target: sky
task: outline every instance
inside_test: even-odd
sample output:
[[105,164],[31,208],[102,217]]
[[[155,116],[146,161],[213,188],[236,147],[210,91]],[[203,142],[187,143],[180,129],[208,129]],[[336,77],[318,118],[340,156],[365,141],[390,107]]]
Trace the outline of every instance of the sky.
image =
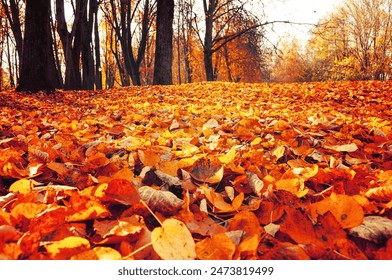
[[[309,23],[315,24],[323,17],[344,1],[340,0],[268,0],[266,6],[266,12],[267,20],[271,21],[276,20],[289,20],[294,22]],[[268,39],[274,43],[278,42],[279,38],[287,34],[293,35],[305,43],[309,36],[309,26],[297,26],[299,25],[291,26],[286,24],[274,25],[274,31],[268,30]]]

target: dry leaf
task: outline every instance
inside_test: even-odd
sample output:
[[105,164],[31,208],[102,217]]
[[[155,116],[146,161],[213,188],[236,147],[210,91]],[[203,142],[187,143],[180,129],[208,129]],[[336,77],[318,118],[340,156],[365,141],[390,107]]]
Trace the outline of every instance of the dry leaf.
[[95,220],[94,223],[94,228],[97,234],[101,235],[104,238],[114,235],[117,236],[121,236],[134,235],[139,233],[143,230],[144,226],[142,217],[137,215],[133,215],[135,216],[121,218],[117,220],[99,220],[101,221]]
[[234,146],[226,153],[228,154],[223,155],[218,157],[219,161],[224,164],[229,164],[229,163],[233,162],[234,159],[236,154],[236,147]]
[[242,203],[244,198],[244,194],[242,193],[239,194],[233,199],[231,204],[227,203],[222,196],[214,191],[213,189],[204,185],[200,187],[202,188],[207,199],[212,205],[215,209],[214,208],[214,212],[219,213],[232,212],[238,210]]
[[205,260],[231,260],[236,250],[236,246],[230,238],[224,233],[218,233],[204,239],[196,244],[196,254],[198,259]]
[[192,178],[198,182],[202,183],[215,184],[219,183],[222,179],[223,175],[223,166],[220,161],[215,158],[201,158],[195,162],[191,169],[190,174]]
[[332,213],[343,228],[351,228],[355,227],[359,225],[363,222],[364,217],[364,213],[362,208],[354,198],[346,195],[332,193],[331,196],[326,198],[319,202],[314,203],[309,206],[310,216],[311,214],[312,219],[316,220],[318,215],[322,215],[328,211]]
[[104,195],[104,200],[118,203],[129,206],[132,205],[137,204],[140,200],[138,192],[133,184],[129,181],[125,179],[114,179],[109,182],[107,187],[104,191],[105,197]]
[[247,177],[249,184],[251,187],[254,193],[259,197],[261,197],[263,192],[264,186],[264,182],[255,174],[251,172],[247,172]]
[[162,227],[158,227],[153,230],[151,234],[151,238],[153,247],[155,251],[162,259],[167,260],[190,260],[195,259],[196,255],[195,248],[195,243],[191,234],[183,222],[179,221],[175,219],[169,218],[162,223]]
[[90,243],[87,239],[79,237],[71,236],[65,238],[62,240],[54,242],[43,246],[47,249],[46,250],[53,259],[60,260],[65,260],[81,252],[86,251],[90,248]]
[[12,184],[10,187],[10,192],[12,192],[16,194],[18,193],[22,194],[26,194],[32,191],[33,187],[33,182],[27,179],[20,179]]
[[339,152],[354,152],[358,150],[358,148],[356,144],[354,143],[349,143],[351,144],[335,145],[324,145],[324,148],[332,150]]
[[366,216],[363,221],[361,225],[351,228],[349,232],[351,236],[359,237],[375,243],[382,243],[386,241],[392,237],[392,220],[385,217],[375,216]]
[[157,211],[167,215],[171,215],[175,213],[182,208],[184,202],[169,191],[156,190],[147,186],[145,186],[138,189],[140,197],[153,211]]

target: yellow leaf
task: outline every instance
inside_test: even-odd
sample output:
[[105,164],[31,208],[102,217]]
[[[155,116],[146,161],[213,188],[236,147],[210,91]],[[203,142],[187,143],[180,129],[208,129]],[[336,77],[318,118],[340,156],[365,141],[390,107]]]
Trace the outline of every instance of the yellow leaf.
[[278,181],[275,183],[277,191],[278,190],[283,190],[288,191],[294,194],[298,197],[302,197],[306,195],[308,193],[309,189],[305,188],[303,181],[298,178],[290,178],[288,179],[282,179]]
[[12,184],[9,189],[10,192],[24,194],[31,192],[33,185],[31,181],[27,179],[20,179]]
[[69,259],[74,260],[121,260],[122,258],[120,253],[116,250],[112,248],[108,247],[96,247],[94,248],[83,252],[73,256]]
[[184,223],[178,220],[172,218],[168,218],[163,222],[162,227],[158,227],[153,230],[151,234],[152,245],[155,251],[162,259],[167,260],[191,260],[196,258],[195,245],[194,239]]
[[50,254],[53,259],[64,259],[62,260],[68,259],[72,256],[84,251],[88,250],[90,248],[90,244],[88,240],[84,238],[75,236],[69,236],[71,237],[67,237],[62,240],[53,242],[52,244],[45,245],[46,251]]
[[72,222],[89,220],[108,217],[110,213],[106,208],[97,201],[91,200],[86,203],[86,204],[84,209],[81,209],[75,213],[67,217],[66,220],[68,222]]
[[235,146],[231,147],[231,148],[227,154],[223,155],[218,157],[219,161],[224,164],[228,164],[232,162],[234,160],[236,153],[236,147]]
[[273,154],[276,158],[276,160],[280,159],[284,154],[285,152],[285,148],[284,146],[280,146],[276,148],[272,153],[272,156]]

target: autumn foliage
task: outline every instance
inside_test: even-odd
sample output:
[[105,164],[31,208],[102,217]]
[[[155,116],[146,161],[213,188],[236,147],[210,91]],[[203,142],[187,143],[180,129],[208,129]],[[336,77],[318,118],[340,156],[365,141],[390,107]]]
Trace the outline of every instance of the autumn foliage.
[[287,84],[251,84],[205,83],[176,86],[133,87],[100,91],[91,91],[26,94],[11,91],[0,93],[0,259],[7,259],[266,259],[392,259],[392,82],[359,82]]

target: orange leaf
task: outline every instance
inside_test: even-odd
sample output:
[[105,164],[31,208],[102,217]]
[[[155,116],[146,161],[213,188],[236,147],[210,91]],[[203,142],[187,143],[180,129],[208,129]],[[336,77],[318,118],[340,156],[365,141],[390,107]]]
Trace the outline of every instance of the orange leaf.
[[126,179],[114,179],[109,182],[107,187],[104,191],[105,196],[103,198],[104,201],[114,202],[128,206],[136,204],[140,201],[139,195],[135,187],[131,182]]
[[316,220],[318,215],[322,215],[328,211],[332,213],[343,228],[352,228],[361,224],[364,218],[364,213],[362,208],[354,198],[350,196],[339,194],[332,193],[330,196],[322,200],[322,201],[311,204],[308,209],[309,209],[312,219]]
[[304,185],[303,181],[299,178],[289,178],[285,179],[281,179],[275,183],[277,191],[278,190],[284,190],[290,192],[298,197],[302,197],[306,195],[308,193],[309,189],[307,189]]
[[259,237],[262,232],[264,232],[263,228],[259,225],[259,222],[257,217],[253,212],[247,211],[242,211],[238,213],[229,221],[228,229],[227,227],[227,231],[241,230],[245,231],[247,236],[251,236],[255,234]]
[[225,202],[223,197],[219,194],[215,192],[212,188],[208,188],[208,187],[204,185],[202,186],[201,186],[207,199],[213,206],[217,210],[213,212],[219,213],[230,212],[232,212],[238,210],[242,203],[244,199],[244,193],[239,194],[233,199],[232,204]]
[[236,246],[230,238],[224,233],[219,233],[204,239],[196,244],[196,254],[199,259],[206,260],[231,260],[236,250]]
[[114,235],[117,236],[123,236],[134,235],[140,233],[145,226],[139,221],[142,221],[142,217],[137,215],[132,215],[134,216],[121,218],[117,220],[100,220],[102,221],[96,220],[94,222],[94,228],[97,234],[101,235],[104,238]]

